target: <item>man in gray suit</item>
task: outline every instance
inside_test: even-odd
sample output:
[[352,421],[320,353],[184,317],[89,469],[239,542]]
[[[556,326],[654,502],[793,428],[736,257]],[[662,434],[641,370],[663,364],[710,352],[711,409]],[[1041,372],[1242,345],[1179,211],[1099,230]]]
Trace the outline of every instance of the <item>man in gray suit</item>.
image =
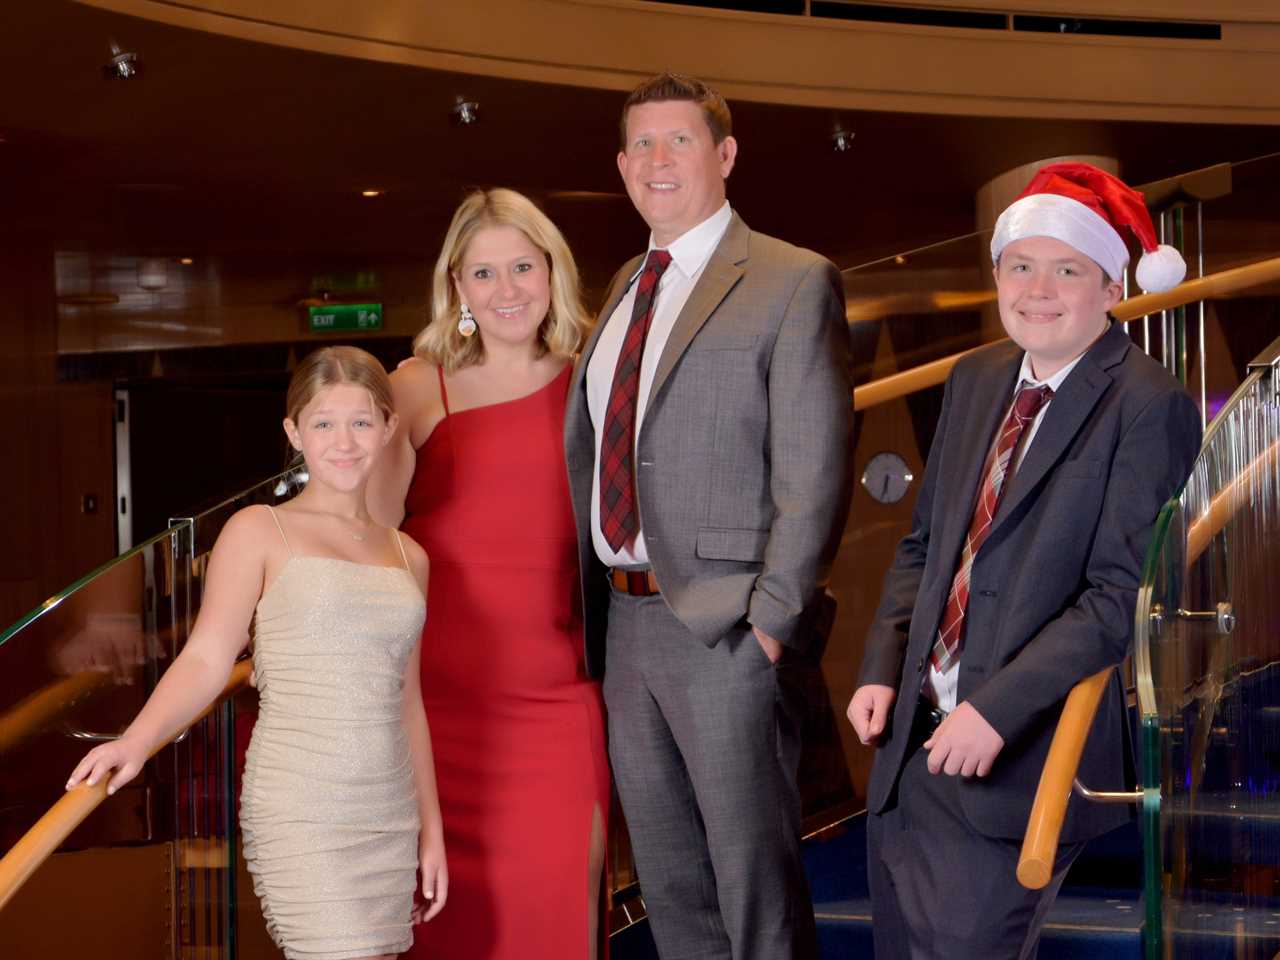
[[751,230],[728,205],[724,188],[737,154],[725,100],[700,81],[666,74],[637,87],[623,109],[623,147],[617,162],[630,197],[651,230],[649,253],[626,264],[614,278],[599,323],[576,368],[566,419],[566,449],[582,567],[588,670],[604,677],[612,762],[655,941],[664,959],[782,960],[816,955],[814,919],[799,855],[799,711],[784,676],[789,663],[813,652],[814,621],[847,511],[852,414],[848,332],[840,277],[830,261]]
[[[1011,338],[962,358],[950,376],[910,531],[898,547],[867,642],[859,683],[848,716],[862,742],[879,744],[868,792],[868,843],[876,960],[993,960],[1034,957],[1047,911],[1083,842],[1129,820],[1131,809],[1070,800],[1052,880],[1043,890],[1024,890],[1014,877],[1020,846],[1043,765],[1066,695],[1077,682],[1123,659],[1129,649],[1143,558],[1157,512],[1184,482],[1200,444],[1200,419],[1189,395],[1110,318],[1129,256],[1118,229],[1130,228],[1148,251],[1137,268],[1138,283],[1150,291],[1175,286],[1185,268],[1175,250],[1159,248],[1141,196],[1094,166],[1068,162],[1046,166],[997,222],[991,246],[1001,319]],[[1098,710],[1079,769],[1081,780],[1094,789],[1121,790],[1126,778],[1125,702],[1115,674]]]

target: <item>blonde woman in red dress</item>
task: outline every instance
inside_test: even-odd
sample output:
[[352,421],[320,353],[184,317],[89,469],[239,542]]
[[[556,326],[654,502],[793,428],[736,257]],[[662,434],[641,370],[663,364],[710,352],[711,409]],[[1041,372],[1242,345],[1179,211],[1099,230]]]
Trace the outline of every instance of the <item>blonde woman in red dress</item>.
[[513,191],[498,189],[468,195],[456,212],[435,267],[431,321],[415,341],[415,356],[391,375],[400,428],[371,488],[371,508],[382,523],[399,524],[431,555],[430,616],[423,635],[422,688],[432,736],[450,874],[449,910],[417,929],[413,957],[465,960],[590,960],[598,951],[609,782],[600,690],[585,674],[575,529],[563,457],[563,418],[574,355],[587,329],[575,264],[561,233],[528,199]]

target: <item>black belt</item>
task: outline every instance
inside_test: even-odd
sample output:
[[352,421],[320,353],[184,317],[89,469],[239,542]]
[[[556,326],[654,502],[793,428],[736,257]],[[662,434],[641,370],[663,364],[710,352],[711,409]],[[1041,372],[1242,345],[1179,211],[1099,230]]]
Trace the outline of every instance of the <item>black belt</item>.
[[917,700],[912,722],[912,726],[907,747],[907,756],[912,755],[921,746],[930,739],[936,729],[949,714],[922,697]]

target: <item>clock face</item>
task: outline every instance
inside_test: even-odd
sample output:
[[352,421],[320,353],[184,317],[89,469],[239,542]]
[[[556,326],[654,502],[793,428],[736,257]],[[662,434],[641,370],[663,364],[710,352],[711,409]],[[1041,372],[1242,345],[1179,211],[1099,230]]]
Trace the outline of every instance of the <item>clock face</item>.
[[895,503],[904,497],[914,479],[913,474],[903,458],[893,452],[882,452],[875,455],[868,461],[861,478],[861,482],[871,496],[878,501],[887,504]]

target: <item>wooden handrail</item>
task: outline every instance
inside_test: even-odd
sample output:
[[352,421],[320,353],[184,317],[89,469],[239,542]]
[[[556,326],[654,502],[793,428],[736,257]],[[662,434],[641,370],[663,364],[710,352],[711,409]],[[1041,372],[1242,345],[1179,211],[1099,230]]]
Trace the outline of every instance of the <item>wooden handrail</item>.
[[[62,843],[106,798],[107,777],[93,787],[83,783],[65,793],[14,845],[0,860],[0,911],[7,904],[26,881]],[[252,663],[246,659],[236,663],[221,694],[193,723],[199,722],[222,702],[248,684]],[[167,746],[167,742],[152,750],[151,756]]]
[[1016,872],[1019,883],[1030,889],[1041,889],[1052,879],[1059,837],[1076,773],[1100,699],[1114,667],[1108,667],[1075,685],[1066,699],[1044,766],[1033,803]]
[[[1185,282],[1169,291],[1132,297],[1119,303],[1111,312],[1118,321],[1128,322],[1160,311],[1238,292],[1280,280],[1280,258],[1273,258]],[[854,391],[854,409],[860,411],[944,382],[955,363],[969,351],[964,351],[858,387]]]

